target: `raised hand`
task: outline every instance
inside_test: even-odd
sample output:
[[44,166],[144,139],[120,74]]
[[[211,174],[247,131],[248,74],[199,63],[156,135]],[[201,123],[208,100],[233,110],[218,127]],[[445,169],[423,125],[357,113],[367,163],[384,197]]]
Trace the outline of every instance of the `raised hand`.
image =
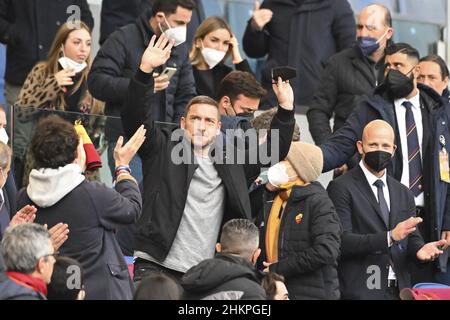
[[[58,223],[49,230],[48,230],[50,234],[51,238],[51,241],[55,251],[57,251],[61,246],[68,238],[69,229],[67,224],[59,223]],[[47,228],[47,225],[44,225],[45,228]]]
[[239,48],[239,44],[237,38],[233,35],[231,39],[230,38],[230,43],[232,51],[232,63],[234,64],[238,64],[242,62],[243,60]]
[[271,10],[267,9],[260,9],[260,5],[258,0],[255,0],[254,5],[253,16],[251,24],[252,24],[253,29],[260,31],[264,28],[266,24],[270,22],[273,16],[273,12]]
[[9,225],[12,226],[16,226],[20,224],[27,223],[31,223],[35,220],[36,216],[37,209],[34,206],[30,205],[26,205],[15,214],[11,220]]
[[281,77],[278,77],[278,82],[274,83],[273,84],[273,89],[277,97],[279,105],[284,109],[287,110],[293,110],[294,108],[294,95],[292,87],[290,85],[289,81],[282,81]]
[[174,42],[167,37],[163,32],[156,42],[156,35],[153,36],[141,59],[140,69],[144,72],[150,73],[156,68],[166,63],[167,60],[169,59]]
[[114,150],[114,156],[116,167],[122,165],[128,166],[130,162],[137,152],[142,145],[145,140],[145,136],[146,130],[142,124],[135,133],[127,143],[123,147],[123,136],[119,137],[116,146]]

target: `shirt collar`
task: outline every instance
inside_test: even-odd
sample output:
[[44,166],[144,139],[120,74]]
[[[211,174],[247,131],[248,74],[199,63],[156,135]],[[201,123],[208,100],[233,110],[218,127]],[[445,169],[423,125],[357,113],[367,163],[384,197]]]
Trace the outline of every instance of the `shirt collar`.
[[367,180],[371,187],[373,187],[375,182],[378,180],[382,180],[384,184],[385,188],[387,185],[387,180],[386,175],[387,177],[386,171],[387,171],[386,169],[384,175],[380,178],[379,178],[373,174],[366,168],[364,163],[362,159],[359,164]]
[[417,94],[409,100],[405,98],[398,99],[394,101],[396,107],[397,106],[402,106],[402,104],[406,101],[408,101],[414,106],[412,107],[420,110],[420,94],[419,90],[417,90]]

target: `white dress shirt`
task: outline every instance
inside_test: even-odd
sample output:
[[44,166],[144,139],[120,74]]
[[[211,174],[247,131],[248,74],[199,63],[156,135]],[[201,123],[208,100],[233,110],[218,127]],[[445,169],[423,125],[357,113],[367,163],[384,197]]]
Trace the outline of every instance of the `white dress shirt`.
[[[377,180],[381,180],[384,185],[383,190],[383,194],[387,204],[389,211],[390,209],[390,199],[388,186],[387,182],[387,178],[386,169],[383,177],[379,178],[370,172],[366,167],[362,159],[359,164],[372,190],[374,195],[379,203],[378,194],[378,188],[374,184]],[[396,280],[396,276],[394,270],[390,265],[389,269],[388,280]],[[391,247],[393,244],[389,232],[387,232],[388,247]]]
[[[399,130],[402,154],[403,169],[401,179],[401,183],[409,188],[409,159],[406,126],[406,107],[402,105],[404,101],[409,101],[413,105],[412,109],[417,129],[418,136],[422,163],[423,163],[423,151],[422,147],[423,141],[423,130],[422,115],[420,101],[420,96],[418,92],[417,95],[412,98],[408,100],[404,98],[396,100],[394,102],[398,128]],[[416,197],[415,198],[415,202],[416,206],[424,207],[424,196],[423,192]]]

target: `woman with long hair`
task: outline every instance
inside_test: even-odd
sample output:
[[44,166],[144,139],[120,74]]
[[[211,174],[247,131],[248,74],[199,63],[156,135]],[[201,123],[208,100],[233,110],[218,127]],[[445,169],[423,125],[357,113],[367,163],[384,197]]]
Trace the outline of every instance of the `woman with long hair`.
[[52,109],[77,112],[98,114],[102,113],[103,103],[94,99],[90,94],[87,87],[87,77],[90,70],[91,60],[91,31],[87,25],[81,21],[76,21],[63,24],[58,31],[55,37],[46,61],[40,62],[31,70],[22,88],[15,106],[20,107],[28,107]]
[[28,184],[28,174],[34,166],[34,162],[28,150],[30,139],[39,118],[46,116],[51,113],[43,110],[55,110],[60,116],[72,122],[81,118],[89,134],[95,141],[97,149],[102,149],[98,142],[104,127],[105,117],[89,116],[93,114],[99,115],[103,113],[104,103],[93,98],[87,88],[87,79],[91,65],[91,46],[92,40],[90,28],[83,21],[71,21],[62,25],[56,34],[49,52],[47,60],[37,63],[28,75],[14,108],[14,150],[15,176],[19,187]]
[[222,79],[234,69],[224,64],[231,55],[233,65],[237,70],[253,73],[247,61],[243,59],[240,53],[237,40],[227,22],[221,18],[213,16],[208,18],[202,22],[195,33],[193,46],[190,55],[190,59],[193,66],[193,71],[198,94],[216,98],[217,90]]

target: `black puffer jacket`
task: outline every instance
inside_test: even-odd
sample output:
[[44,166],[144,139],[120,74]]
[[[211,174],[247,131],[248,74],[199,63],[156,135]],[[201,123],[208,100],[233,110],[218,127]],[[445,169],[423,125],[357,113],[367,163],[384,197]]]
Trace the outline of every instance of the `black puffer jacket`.
[[181,284],[185,291],[185,298],[190,300],[205,299],[210,299],[221,300],[227,298],[233,298],[237,300],[266,300],[266,295],[264,289],[260,286],[262,275],[249,262],[234,256],[218,254],[215,258],[205,260],[188,270],[181,280]]
[[[290,82],[295,90],[295,98],[296,104],[307,105],[311,102],[312,97],[318,85],[323,66],[331,56],[340,51],[353,45],[356,37],[356,28],[353,12],[347,0],[265,0],[260,7],[272,10],[274,14],[272,19],[261,32],[254,31],[249,21],[243,40],[244,51],[249,57],[256,58],[263,57],[268,54],[267,62],[262,77],[262,82],[265,88],[272,92],[271,68],[288,65],[297,69],[298,77]],[[276,105],[275,95],[271,94],[269,104],[270,108]]]
[[[278,251],[279,261],[270,266],[270,271],[278,273],[284,276],[290,299],[297,300],[313,300],[318,299],[323,300],[340,299],[337,269],[337,260],[340,254],[341,230],[339,219],[333,204],[324,188],[317,181],[307,186],[294,187],[282,217],[278,242]],[[260,245],[263,250],[260,261],[266,261],[265,247],[264,243],[267,221],[276,194],[265,192],[263,196],[263,206],[262,210],[265,223],[261,233]],[[299,223],[296,217],[300,214],[304,215]]]
[[[342,126],[357,104],[364,96],[372,94],[377,84],[382,82],[384,78],[382,67],[383,59],[377,65],[369,63],[368,59],[363,56],[359,48],[355,46],[339,53],[333,56],[328,63],[325,68],[319,87],[314,96],[308,112],[309,129],[316,144],[321,145],[333,134],[329,122],[334,113],[335,117],[333,132],[337,131]],[[376,77],[375,68],[379,68],[378,73],[378,77]]]

